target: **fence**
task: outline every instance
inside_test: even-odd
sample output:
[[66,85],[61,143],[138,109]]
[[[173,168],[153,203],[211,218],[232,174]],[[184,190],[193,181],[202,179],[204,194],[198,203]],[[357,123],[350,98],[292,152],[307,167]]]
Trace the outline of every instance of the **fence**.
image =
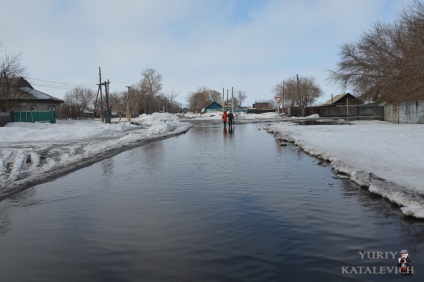
[[386,104],[384,110],[384,120],[389,122],[398,123],[424,124],[424,102],[422,99],[421,101],[405,102],[397,104]]
[[384,116],[384,107],[375,105],[353,105],[351,106],[322,106],[301,108],[297,107],[291,107],[284,111],[290,116],[309,116],[317,113],[321,117],[335,117],[358,116]]
[[53,124],[56,123],[55,111],[38,112],[33,111],[29,112],[11,112],[12,122],[49,122]]
[[11,121],[11,115],[7,112],[0,112],[0,127],[4,126],[6,124]]

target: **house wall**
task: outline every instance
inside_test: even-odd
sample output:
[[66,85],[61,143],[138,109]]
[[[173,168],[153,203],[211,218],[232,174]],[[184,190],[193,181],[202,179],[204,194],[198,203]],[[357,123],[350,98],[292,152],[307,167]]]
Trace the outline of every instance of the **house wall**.
[[386,104],[384,112],[384,120],[390,122],[394,123],[407,124],[424,124],[424,99],[419,101],[411,102],[405,102],[397,104]]
[[50,101],[42,102],[28,101],[24,101],[26,102],[18,103],[14,106],[14,110],[17,111],[31,111],[31,107],[32,105],[36,105],[37,107],[37,111],[49,111],[49,106],[54,106],[55,108],[55,113],[57,117],[59,116],[61,107],[63,105],[60,103],[55,103]]
[[258,110],[271,110],[272,107],[273,106],[268,103],[255,103],[254,105],[253,103],[253,108],[257,109]]

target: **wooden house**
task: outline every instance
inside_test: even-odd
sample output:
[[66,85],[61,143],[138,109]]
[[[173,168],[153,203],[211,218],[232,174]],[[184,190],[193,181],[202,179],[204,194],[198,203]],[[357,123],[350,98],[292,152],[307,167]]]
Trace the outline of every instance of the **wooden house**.
[[357,98],[351,94],[349,93],[343,93],[345,94],[340,94],[333,97],[324,103],[323,102],[323,106],[337,106],[356,105],[360,105],[364,103],[363,101]]

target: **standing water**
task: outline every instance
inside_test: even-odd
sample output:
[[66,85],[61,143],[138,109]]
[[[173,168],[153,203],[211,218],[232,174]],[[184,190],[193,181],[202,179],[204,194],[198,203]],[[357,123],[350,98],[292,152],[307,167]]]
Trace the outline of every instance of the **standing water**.
[[[274,140],[273,136],[263,130],[263,124],[236,125],[231,133],[220,125],[208,123],[194,127],[185,134],[131,150],[77,171],[48,183],[36,186],[0,203],[0,281],[230,281],[398,281],[403,278],[413,281],[424,281],[424,272],[420,266],[424,244],[424,222],[402,216],[397,207],[357,186],[346,179],[337,178],[331,169],[293,146],[281,147]],[[414,275],[407,277],[399,275],[395,267],[400,251],[405,247],[414,258],[417,266]]]

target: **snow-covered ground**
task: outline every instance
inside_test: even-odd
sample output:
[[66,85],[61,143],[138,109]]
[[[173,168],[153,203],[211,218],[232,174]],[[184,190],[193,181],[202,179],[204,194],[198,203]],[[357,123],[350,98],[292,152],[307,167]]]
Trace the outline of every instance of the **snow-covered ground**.
[[96,121],[59,121],[55,124],[45,123],[9,123],[4,127],[0,127],[0,199],[25,188],[29,185],[44,181],[50,177],[62,174],[104,158],[151,141],[185,132],[192,126],[185,122],[181,122],[176,115],[155,113],[151,115],[143,115],[138,118],[132,119],[137,125],[126,122],[107,124]]
[[[399,125],[376,121],[358,121],[347,124],[302,126],[295,124],[296,118],[283,118],[275,113],[255,114],[236,114],[236,122],[241,123],[272,120],[274,123],[266,127],[268,131],[274,133],[276,138],[292,141],[310,154],[329,160],[335,169],[349,175],[352,180],[400,205],[403,213],[424,219],[424,144],[424,125]],[[12,192],[19,191],[31,185],[76,169],[131,148],[156,140],[176,135],[187,131],[192,125],[185,120],[210,120],[218,123],[221,118],[221,113],[187,114],[179,117],[172,114],[157,113],[150,115],[144,115],[132,120],[136,125],[122,121],[112,120],[113,124],[105,124],[98,121],[60,121],[56,124],[42,123],[10,123],[0,129],[0,199]],[[319,118],[315,114],[305,119]]]
[[[0,200],[31,185],[45,181],[53,177],[63,174],[121,152],[159,139],[168,137],[185,132],[190,128],[191,124],[183,120],[205,120],[221,119],[220,113],[208,114],[187,114],[180,117],[174,114],[162,113],[155,113],[151,115],[143,115],[132,119],[132,123],[117,119],[112,119],[112,124],[106,124],[99,121],[76,121],[72,120],[64,121],[58,120],[56,124],[44,123],[10,123],[0,129]],[[266,120],[280,118],[276,113],[269,113],[260,115],[250,114],[243,114],[237,115],[237,120]]]
[[304,126],[289,122],[275,124],[265,127],[268,131],[274,133],[277,139],[290,141],[301,147],[308,153],[330,161],[333,167],[338,171],[349,175],[351,180],[359,184],[401,206],[401,210],[404,214],[424,219],[424,125],[416,124],[394,124],[378,121],[356,121],[346,125],[322,125]]

